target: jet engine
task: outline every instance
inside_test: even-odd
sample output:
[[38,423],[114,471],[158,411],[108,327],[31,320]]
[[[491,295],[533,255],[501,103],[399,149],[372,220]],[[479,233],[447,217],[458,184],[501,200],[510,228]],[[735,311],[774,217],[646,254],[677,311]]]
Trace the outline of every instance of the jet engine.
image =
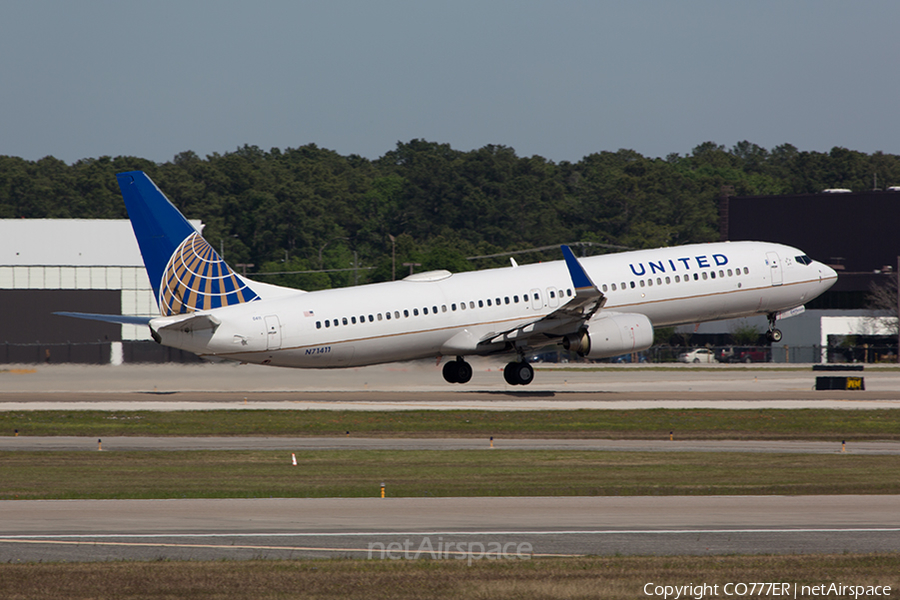
[[605,358],[627,353],[641,351],[650,347],[653,342],[653,327],[648,318],[642,314],[630,313],[604,313],[588,322],[588,328],[577,333],[568,335],[563,338],[563,345],[566,350],[570,350],[589,358]]

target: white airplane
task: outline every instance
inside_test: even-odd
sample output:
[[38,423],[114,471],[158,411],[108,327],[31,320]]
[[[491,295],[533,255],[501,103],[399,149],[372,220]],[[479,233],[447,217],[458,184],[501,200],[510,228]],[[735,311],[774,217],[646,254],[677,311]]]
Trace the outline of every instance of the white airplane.
[[152,318],[70,313],[61,314],[112,322],[149,324],[154,341],[201,355],[249,363],[300,368],[338,368],[437,357],[455,357],[443,366],[443,377],[450,383],[465,383],[473,376],[466,355],[515,354],[503,374],[509,385],[529,384],[535,375],[524,355],[554,342],[587,358],[608,357],[648,349],[653,341],[653,326],[667,326],[767,314],[770,340],[779,341],[782,336],[774,324],[780,318],[802,312],[804,304],[830,288],[837,279],[836,271],[789,246],[759,242],[722,242],[628,252],[577,259],[567,246],[560,247],[566,260],[494,269],[456,274],[441,270],[414,274],[399,281],[308,292],[256,282],[235,274],[143,172],[118,173],[117,177],[161,314]]

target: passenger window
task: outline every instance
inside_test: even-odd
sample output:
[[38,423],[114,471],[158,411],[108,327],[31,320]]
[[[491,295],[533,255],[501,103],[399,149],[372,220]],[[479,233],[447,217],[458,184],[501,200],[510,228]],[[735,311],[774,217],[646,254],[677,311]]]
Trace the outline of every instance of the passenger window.
[[703,281],[708,279],[707,272],[704,271],[702,274]]
[[671,280],[669,276],[668,275],[665,279],[666,285],[671,284]]
[[330,328],[330,321],[328,320],[325,321],[325,326],[326,328]]
[[387,320],[391,320],[391,312],[389,311],[385,313],[385,316]]
[[451,304],[451,309],[452,311],[456,311],[457,309],[457,305],[454,303]]
[[423,313],[424,315],[428,315],[428,308],[426,307],[423,308]]
[[679,275],[676,275],[675,278],[675,283],[679,283],[681,280]]
[[[556,297],[555,292],[554,290],[550,290],[549,294],[551,299]],[[604,283],[604,287],[605,289],[605,285]]]
[[486,302],[487,302],[487,306],[490,307],[492,306],[492,302],[491,299],[487,299]]
[[571,297],[572,295],[572,291],[571,289],[567,289],[567,296]]
[[514,295],[513,297],[513,301],[514,303],[518,303],[519,301],[519,297],[518,295]]
[[657,285],[662,285],[662,280],[661,278],[657,278]]
[[[608,289],[606,284],[602,284],[602,291],[607,293]],[[554,297],[551,291],[551,298],[553,298]]]
[[743,269],[744,275],[749,274],[749,269],[746,267],[744,267]]
[[[495,301],[496,305],[499,306],[501,305],[501,302],[500,298],[496,298]],[[508,304],[508,299],[507,302]]]
[[419,310],[416,308],[413,309],[413,314],[414,316],[418,316],[419,314]]
[[617,291],[617,287],[615,283],[614,282],[611,286],[612,291]]
[[410,314],[409,315],[409,310],[405,309],[404,309],[403,313],[405,318],[408,318]]
[[357,322],[357,318],[354,316],[352,316],[351,319],[351,324],[356,324]]
[[336,327],[339,326],[339,322],[338,319],[334,319],[333,321],[333,325]]
[[698,281],[699,279],[699,275],[696,273],[694,273],[693,276],[694,281]]
[[470,301],[469,303],[469,307],[472,309],[476,308],[475,307],[475,305],[474,301]]
[[317,329],[321,329],[322,327],[322,325],[321,321],[317,321],[316,323],[316,327]]
[[535,293],[533,297],[533,300],[539,300],[539,294],[537,293]]
[[[645,287],[645,280],[640,280],[639,283],[640,287]],[[652,285],[652,280],[650,280],[650,285]]]
[[725,276],[723,271],[721,269],[719,272],[719,276],[720,278],[724,278],[724,276]]
[[478,303],[479,308],[483,308],[484,306],[484,304],[482,300],[479,300]]
[[[714,279],[716,278],[716,274],[715,271],[711,271],[710,274],[711,278]],[[704,273],[704,279],[705,277],[705,271]]]
[[398,311],[394,311],[394,315],[395,319],[399,319],[400,317],[400,312]]
[[374,317],[371,313],[368,317],[369,322],[373,322],[374,321]]
[[733,272],[732,269],[728,269],[727,272],[728,276],[731,277],[733,276]]
[[348,319],[345,317],[343,317],[342,320],[342,324],[346,326],[347,324],[348,326]]
[[630,286],[633,290],[636,286],[636,285],[634,281],[632,281],[630,282]]
[[510,299],[509,297],[505,297],[504,300],[505,300],[505,304],[510,304]]
[[382,313],[377,313],[377,319],[378,321],[382,321]]

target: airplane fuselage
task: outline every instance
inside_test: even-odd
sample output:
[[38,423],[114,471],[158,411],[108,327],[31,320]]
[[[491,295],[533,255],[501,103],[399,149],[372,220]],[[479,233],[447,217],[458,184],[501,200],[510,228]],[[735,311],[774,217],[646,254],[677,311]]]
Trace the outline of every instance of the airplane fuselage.
[[[443,356],[459,356],[517,351],[515,334],[502,335],[555,312],[575,296],[572,278],[564,260],[466,273],[429,272],[399,281],[306,293],[302,292],[214,309],[216,327],[172,327],[182,316],[158,317],[150,322],[162,343],[200,354],[244,362],[306,368],[336,368]],[[607,300],[596,318],[609,313],[633,313],[646,316],[655,327],[776,313],[798,307],[828,289],[836,279],[835,271],[788,246],[761,242],[725,242],[646,250],[583,258],[579,262]],[[549,331],[545,343],[559,341],[560,331]],[[528,344],[536,347],[533,336]]]

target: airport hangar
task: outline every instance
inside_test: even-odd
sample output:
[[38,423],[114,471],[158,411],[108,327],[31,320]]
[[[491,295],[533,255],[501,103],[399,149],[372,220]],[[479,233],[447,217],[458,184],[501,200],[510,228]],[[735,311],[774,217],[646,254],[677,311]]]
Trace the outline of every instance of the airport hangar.
[[[64,311],[141,316],[159,315],[130,220],[36,219],[0,219],[0,303],[4,315],[0,322],[0,363],[110,363],[135,362],[200,361],[194,355],[159,345],[152,341],[146,327],[89,321],[54,315],[54,311]],[[202,231],[202,222],[193,219],[190,224]]]
[[[72,362],[95,363],[198,361],[194,355],[152,343],[145,327],[118,325],[55,316],[53,311],[73,311],[145,316],[156,315],[156,306],[129,220],[0,219],[0,303],[6,317],[0,321],[0,363]],[[772,346],[771,358],[775,362],[827,362],[828,347],[844,336],[858,335],[896,351],[897,339],[890,334],[889,318],[875,318],[865,306],[869,286],[895,276],[900,248],[894,225],[900,221],[900,190],[853,192],[842,190],[814,194],[734,197],[724,192],[719,201],[720,239],[772,241],[795,246],[839,271],[838,284],[808,305],[806,313],[780,322],[784,340]],[[766,331],[765,317],[689,325],[692,345],[721,345],[738,327],[747,326]],[[201,221],[191,221],[201,231]]]

